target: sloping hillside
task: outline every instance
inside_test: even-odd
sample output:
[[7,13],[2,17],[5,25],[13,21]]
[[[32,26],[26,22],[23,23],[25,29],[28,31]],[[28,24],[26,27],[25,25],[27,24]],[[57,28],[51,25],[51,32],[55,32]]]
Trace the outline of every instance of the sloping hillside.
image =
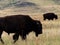
[[59,4],[60,1],[58,0],[59,1],[55,0],[0,0],[0,9],[1,11],[4,10],[10,9],[14,11],[12,12],[16,11],[14,12],[20,12],[18,11],[22,12],[26,12],[29,13],[27,12],[36,13],[41,13],[50,12],[54,12],[59,13],[60,11],[60,4],[59,6],[60,2]]

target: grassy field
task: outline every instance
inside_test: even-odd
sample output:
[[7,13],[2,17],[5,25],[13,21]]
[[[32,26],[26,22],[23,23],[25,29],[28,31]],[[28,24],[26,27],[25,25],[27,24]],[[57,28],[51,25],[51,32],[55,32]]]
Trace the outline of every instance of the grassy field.
[[37,37],[35,36],[34,32],[32,32],[28,35],[26,40],[23,41],[20,36],[19,39],[15,44],[13,42],[12,35],[14,34],[8,35],[7,33],[3,32],[2,37],[3,41],[4,39],[5,44],[2,44],[0,40],[0,45],[56,45],[60,45],[60,15],[58,13],[58,19],[57,20],[53,20],[52,22],[52,20],[48,21],[49,20],[44,21],[43,19],[43,15],[41,14],[37,14],[39,15],[29,15],[34,19],[40,20],[41,24],[42,23],[43,28],[42,31],[44,32]]

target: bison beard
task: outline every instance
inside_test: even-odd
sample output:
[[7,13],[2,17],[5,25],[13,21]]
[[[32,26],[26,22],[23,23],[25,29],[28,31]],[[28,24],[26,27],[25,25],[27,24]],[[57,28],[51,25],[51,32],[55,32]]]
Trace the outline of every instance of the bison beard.
[[25,40],[27,35],[32,31],[34,31],[37,37],[39,34],[42,34],[42,26],[41,22],[37,20],[33,20],[30,16],[26,15],[14,15],[12,16],[0,17],[0,39],[3,44],[3,40],[1,38],[2,32],[4,31],[9,34],[11,33],[15,33],[15,35],[13,35],[14,44],[18,39],[20,34],[20,36],[21,36],[23,40]]

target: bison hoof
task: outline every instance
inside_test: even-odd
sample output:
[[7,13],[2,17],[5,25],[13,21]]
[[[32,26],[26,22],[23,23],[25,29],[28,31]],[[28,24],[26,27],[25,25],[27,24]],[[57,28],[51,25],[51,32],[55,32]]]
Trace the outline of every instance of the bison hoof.
[[36,37],[38,37],[38,34],[36,34]]
[[0,39],[3,44],[4,44],[4,41],[1,39]]
[[26,38],[26,36],[24,36],[23,35],[22,40],[25,40]]

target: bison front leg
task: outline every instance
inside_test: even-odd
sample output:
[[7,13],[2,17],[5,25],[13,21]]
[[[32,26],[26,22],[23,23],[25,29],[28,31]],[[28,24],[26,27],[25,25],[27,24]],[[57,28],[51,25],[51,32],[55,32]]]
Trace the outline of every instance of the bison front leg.
[[4,43],[1,37],[2,36],[2,32],[4,32],[0,30],[0,40],[4,45]]
[[26,39],[26,35],[27,34],[24,33],[20,34],[20,35],[23,41],[24,40]]
[[17,33],[14,35],[13,36],[14,43],[18,40],[19,36],[19,34]]
[[36,35],[37,38],[38,36],[38,34],[34,34]]
[[26,36],[22,36],[22,40],[25,40],[26,38]]

